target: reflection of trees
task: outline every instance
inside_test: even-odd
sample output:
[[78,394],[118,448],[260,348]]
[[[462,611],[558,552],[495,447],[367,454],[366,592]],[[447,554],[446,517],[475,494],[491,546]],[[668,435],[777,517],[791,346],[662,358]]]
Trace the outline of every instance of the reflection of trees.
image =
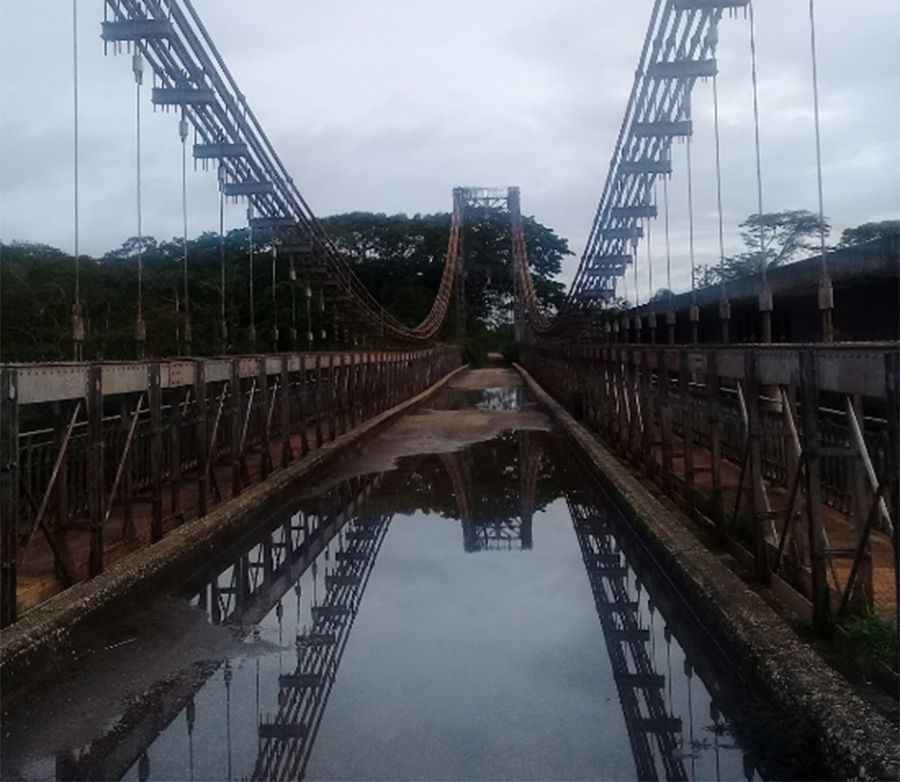
[[[463,465],[461,469],[468,492],[471,521],[477,524],[517,522],[523,516],[523,463],[528,486],[533,488],[532,513],[541,511],[557,497],[557,467],[550,458],[537,458],[545,449],[548,435],[540,432],[505,432],[491,442],[477,443],[450,455]],[[446,466],[445,454],[408,457],[402,460],[399,469],[385,475],[385,490],[381,496],[390,499],[391,509],[398,513],[411,514],[417,512],[436,514],[448,519],[461,519],[454,481]]]

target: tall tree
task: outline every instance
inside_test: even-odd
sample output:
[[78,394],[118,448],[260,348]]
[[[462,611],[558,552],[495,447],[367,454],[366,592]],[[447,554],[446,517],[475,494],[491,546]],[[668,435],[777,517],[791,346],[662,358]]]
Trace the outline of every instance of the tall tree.
[[852,246],[877,240],[890,235],[900,235],[900,220],[885,220],[887,221],[868,222],[852,228],[845,229],[842,233],[839,246],[844,247]]
[[715,266],[701,266],[698,271],[698,286],[703,287],[717,284],[723,279],[727,281],[758,274],[763,265],[769,269],[792,262],[802,253],[819,253],[820,228],[824,228],[826,237],[831,233],[831,226],[827,219],[821,221],[818,215],[806,210],[786,210],[759,214],[751,214],[740,226],[740,234],[745,248],[742,252],[725,258],[723,263]]

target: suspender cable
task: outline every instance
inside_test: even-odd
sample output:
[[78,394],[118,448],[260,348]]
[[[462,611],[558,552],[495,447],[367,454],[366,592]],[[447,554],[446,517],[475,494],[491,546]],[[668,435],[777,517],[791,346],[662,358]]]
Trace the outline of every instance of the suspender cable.
[[[723,201],[722,186],[720,133],[719,116],[719,105],[717,83],[717,76],[713,76],[713,86],[715,153],[716,178],[717,192],[718,229],[720,258],[720,269],[724,272],[725,256],[724,231]],[[723,297],[725,292],[725,281],[723,275],[721,282]]]
[[809,0],[810,33],[814,104],[814,113],[816,148],[820,246],[821,260],[821,271],[820,294],[819,308],[822,314],[822,334],[824,341],[833,341],[833,330],[830,311],[833,307],[826,250],[826,237],[824,207],[821,138],[818,79],[814,0]]
[[137,312],[135,332],[136,349],[138,358],[143,358],[146,335],[143,306],[143,254],[142,221],[141,166],[141,92],[143,72],[143,60],[140,50],[136,45],[132,64],[136,87],[135,91],[136,97],[136,197],[137,219],[138,259],[138,289]]
[[[652,245],[651,218],[648,217],[646,221],[646,246],[647,254],[648,276],[648,304],[652,302],[654,293],[653,286],[653,266]],[[654,197],[654,202],[657,200]]]
[[632,248],[635,294],[635,307],[640,306],[639,284],[638,265],[638,241],[635,240]]
[[183,284],[184,306],[184,329],[183,334],[185,355],[189,355],[191,351],[192,333],[191,327],[190,310],[188,263],[188,226],[186,178],[187,174],[186,163],[186,142],[188,135],[188,123],[183,109],[179,125],[179,134],[181,142],[182,182],[183,244]]
[[253,350],[255,350],[256,342],[255,316],[254,295],[254,254],[253,213],[253,204],[250,200],[247,211],[247,217],[249,229],[249,293],[250,319],[249,338]]
[[713,76],[713,83],[715,154],[719,247],[720,257],[720,293],[719,314],[721,330],[721,342],[727,344],[730,340],[729,322],[731,313],[727,293],[725,274],[725,254],[721,159],[721,150],[719,116],[719,106],[717,82],[717,76]]
[[687,169],[688,201],[689,235],[689,247],[690,261],[692,301],[694,300],[695,292],[696,275],[695,270],[695,248],[694,225],[693,192],[692,157],[692,137],[688,136],[686,143]]
[[278,351],[279,340],[278,317],[276,288],[277,282],[277,266],[278,252],[276,242],[273,234],[272,245],[271,278],[272,293],[271,293],[273,312],[273,351]]
[[763,223],[763,197],[758,89],[757,55],[754,4],[750,1],[749,9],[751,62],[753,101],[758,210],[759,267],[762,287],[759,300],[759,307],[761,315],[762,342],[771,342],[771,313],[772,305],[768,282],[768,263],[765,251],[765,231]]
[[226,270],[224,224],[224,201],[225,167],[220,163],[218,171],[219,191],[219,249],[220,271],[220,328],[221,348],[224,353],[228,344],[228,333],[226,315]]
[[83,323],[81,318],[80,291],[79,194],[79,106],[78,61],[78,30],[77,21],[78,15],[77,0],[73,0],[72,9],[73,31],[73,94],[74,110],[73,114],[74,172],[74,261],[75,283],[74,298],[72,314],[73,338],[73,360],[80,361],[83,357],[82,345],[84,336]]
[[668,176],[663,176],[663,183],[664,205],[664,228],[665,236],[666,258],[667,287],[671,296],[672,288],[671,265],[670,215],[669,202]]

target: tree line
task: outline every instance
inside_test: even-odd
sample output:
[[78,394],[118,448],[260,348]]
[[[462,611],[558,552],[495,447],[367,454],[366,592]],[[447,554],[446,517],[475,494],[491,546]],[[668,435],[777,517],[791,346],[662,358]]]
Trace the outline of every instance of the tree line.
[[[207,232],[187,241],[189,294],[193,355],[291,348],[292,290],[296,297],[301,348],[305,345],[307,301],[302,273],[294,283],[288,277],[288,259],[278,257],[273,287],[271,238],[255,233],[253,274],[254,314],[258,338],[255,346],[249,343],[250,305],[250,231],[243,228],[230,230],[224,238],[227,344],[220,342],[220,254],[218,233]],[[78,265],[81,308],[86,328],[84,355],[87,359],[133,359],[139,258],[143,265],[143,299],[147,356],[168,356],[182,353],[184,298],[183,268],[184,244],[179,237],[163,242],[149,236],[132,238],[100,257],[82,256]],[[408,325],[415,325],[426,315],[437,292],[444,266],[451,224],[450,213],[415,215],[355,212],[324,218],[321,222],[337,248],[381,306]],[[41,361],[66,360],[72,358],[72,310],[76,279],[74,258],[60,249],[43,244],[15,241],[0,245],[2,294],[0,331],[3,361]],[[467,276],[466,299],[469,332],[477,336],[505,331],[511,321],[513,291],[509,215],[496,208],[468,209],[464,241]],[[536,288],[542,305],[552,311],[564,300],[564,286],[552,278],[560,273],[563,258],[571,254],[567,242],[552,229],[529,217],[522,220]],[[318,349],[335,344],[330,315],[319,312],[317,289],[310,310]],[[277,345],[271,340],[276,320],[281,334]]]

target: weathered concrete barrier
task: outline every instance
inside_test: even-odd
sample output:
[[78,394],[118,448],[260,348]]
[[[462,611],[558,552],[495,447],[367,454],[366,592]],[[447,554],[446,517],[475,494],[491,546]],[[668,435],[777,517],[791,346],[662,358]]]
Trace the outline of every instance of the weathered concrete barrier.
[[213,555],[234,542],[262,517],[288,508],[297,481],[321,468],[352,447],[366,440],[397,418],[432,397],[465,367],[459,367],[421,393],[373,417],[287,467],[271,474],[268,479],[220,506],[206,516],[185,524],[171,532],[159,542],[139,550],[118,562],[93,579],[79,583],[33,609],[12,625],[4,629],[0,638],[0,690],[4,704],[17,697],[42,676],[67,662],[71,638],[89,622],[98,622],[134,601],[170,593],[207,562]]
[[732,660],[740,677],[781,711],[792,716],[810,732],[809,738],[820,748],[822,763],[836,779],[897,779],[900,772],[900,746],[897,741],[897,729],[862,700],[845,679],[826,664],[759,595],[754,592],[694,535],[687,517],[663,503],[538,384],[522,367],[516,366],[534,396],[578,446],[628,519],[634,524],[655,557]]

